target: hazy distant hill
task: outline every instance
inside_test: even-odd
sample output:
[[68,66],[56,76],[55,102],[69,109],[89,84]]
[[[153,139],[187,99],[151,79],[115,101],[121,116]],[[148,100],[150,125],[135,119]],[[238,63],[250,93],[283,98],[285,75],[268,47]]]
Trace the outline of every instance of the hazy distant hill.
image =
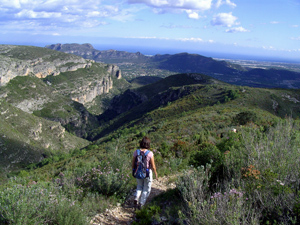
[[115,63],[126,73],[125,77],[129,79],[140,76],[158,76],[165,77],[173,73],[202,73],[213,77],[228,83],[240,85],[245,85],[254,87],[287,88],[300,88],[300,73],[288,71],[289,70],[267,69],[249,69],[236,64],[230,63],[226,61],[221,61],[208,57],[203,56],[196,54],[181,53],[172,55],[168,54],[162,55],[146,56],[138,52],[136,53],[129,53],[129,52],[113,50],[101,51],[94,49],[92,45],[88,44],[78,45],[80,44],[56,44],[54,45],[45,46],[48,48],[81,56],[85,58],[91,59],[108,63]]
[[127,60],[146,60],[149,58],[138,52],[136,53],[130,53],[125,51],[109,50],[102,51],[94,49],[92,45],[90,44],[85,44],[79,45],[81,44],[57,44],[47,45],[46,48],[52,49],[54,50],[77,55],[87,59],[91,59],[96,61],[100,61],[108,63],[111,63],[112,60],[117,60],[114,62],[118,62],[118,60],[126,61]]

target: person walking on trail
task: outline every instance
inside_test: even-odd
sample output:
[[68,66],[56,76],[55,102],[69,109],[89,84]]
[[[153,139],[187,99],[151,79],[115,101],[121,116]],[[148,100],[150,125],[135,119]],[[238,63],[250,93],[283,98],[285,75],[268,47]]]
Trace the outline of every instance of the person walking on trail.
[[136,170],[136,160],[138,155],[145,155],[146,164],[148,171],[149,169],[149,174],[147,171],[147,175],[146,178],[142,179],[136,179],[137,181],[137,186],[135,198],[134,202],[135,206],[142,207],[145,203],[151,191],[151,187],[153,179],[153,171],[157,180],[158,177],[154,159],[154,155],[152,151],[149,150],[150,146],[150,139],[147,137],[143,137],[143,138],[140,143],[140,149],[138,149],[134,152],[132,162],[132,171]]

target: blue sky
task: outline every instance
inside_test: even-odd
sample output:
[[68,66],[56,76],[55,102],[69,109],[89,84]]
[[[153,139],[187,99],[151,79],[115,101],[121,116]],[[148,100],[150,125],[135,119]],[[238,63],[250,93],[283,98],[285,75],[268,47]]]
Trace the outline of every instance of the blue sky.
[[118,50],[140,51],[144,54],[185,52],[203,54],[208,56],[219,53],[225,56],[232,54],[292,59],[300,61],[300,0],[84,0],[0,0],[0,28],[1,44],[26,44],[40,46],[57,43],[90,43],[100,50],[111,48]]

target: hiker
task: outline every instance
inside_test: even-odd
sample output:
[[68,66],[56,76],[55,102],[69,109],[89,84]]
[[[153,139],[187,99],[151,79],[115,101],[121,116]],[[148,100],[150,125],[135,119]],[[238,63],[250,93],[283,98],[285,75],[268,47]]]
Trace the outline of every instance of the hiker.
[[143,137],[143,138],[140,143],[140,149],[136,150],[133,155],[132,164],[132,168],[133,172],[136,168],[135,169],[136,159],[138,154],[142,154],[140,155],[146,154],[146,161],[147,169],[149,169],[149,176],[143,179],[138,179],[137,177],[137,183],[136,196],[134,202],[135,206],[142,207],[145,203],[149,195],[151,190],[151,186],[153,178],[153,171],[155,174],[156,180],[158,177],[155,164],[153,152],[149,150],[150,146],[150,139],[147,137]]

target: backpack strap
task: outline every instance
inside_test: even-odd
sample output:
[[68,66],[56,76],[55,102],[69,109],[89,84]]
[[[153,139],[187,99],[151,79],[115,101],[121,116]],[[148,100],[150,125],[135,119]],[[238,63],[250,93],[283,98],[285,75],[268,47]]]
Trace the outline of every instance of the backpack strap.
[[137,156],[140,155],[140,149],[135,150],[137,151]]
[[145,158],[150,152],[150,150],[147,150],[144,155],[145,155]]

